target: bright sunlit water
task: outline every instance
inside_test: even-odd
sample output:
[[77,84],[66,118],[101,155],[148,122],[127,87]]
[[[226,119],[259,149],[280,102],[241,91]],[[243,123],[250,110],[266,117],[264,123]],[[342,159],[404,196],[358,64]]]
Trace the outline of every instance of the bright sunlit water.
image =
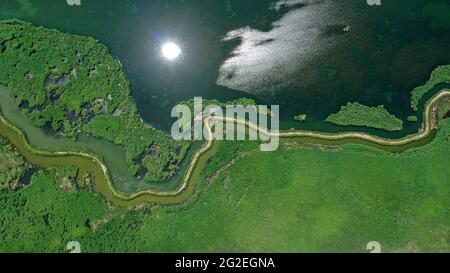
[[182,53],[182,51],[180,47],[176,44],[172,42],[167,42],[162,46],[161,51],[164,58],[170,61],[172,61],[178,58]]

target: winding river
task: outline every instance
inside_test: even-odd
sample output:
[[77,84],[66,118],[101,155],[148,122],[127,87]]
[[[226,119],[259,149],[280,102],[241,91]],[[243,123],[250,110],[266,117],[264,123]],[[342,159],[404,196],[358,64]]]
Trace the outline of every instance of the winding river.
[[[4,87],[0,87],[0,104],[2,112],[0,116],[0,135],[7,138],[31,164],[44,169],[54,166],[75,166],[79,168],[79,178],[83,179],[87,174],[91,174],[94,190],[115,206],[132,207],[145,203],[174,204],[183,203],[192,197],[198,184],[201,179],[200,175],[207,162],[215,153],[217,149],[217,141],[208,141],[193,146],[178,175],[173,178],[168,187],[153,185],[143,185],[127,191],[114,180],[127,181],[120,175],[127,175],[128,171],[122,157],[124,152],[121,147],[102,140],[87,136],[83,136],[76,141],[44,134],[42,130],[29,125],[21,115],[16,106],[14,99]],[[450,89],[444,88],[439,91],[429,98],[423,107],[423,128],[418,132],[399,139],[389,139],[361,132],[327,133],[304,131],[289,131],[271,132],[266,129],[242,120],[232,120],[238,123],[244,124],[248,127],[257,130],[262,134],[279,136],[283,142],[295,142],[328,145],[342,145],[352,143],[367,145],[391,152],[400,152],[415,147],[424,145],[432,140],[435,134],[433,129],[432,118],[433,107],[443,98],[450,96]],[[228,120],[223,117],[206,117],[204,121],[205,127],[211,133],[210,121],[217,120]]]

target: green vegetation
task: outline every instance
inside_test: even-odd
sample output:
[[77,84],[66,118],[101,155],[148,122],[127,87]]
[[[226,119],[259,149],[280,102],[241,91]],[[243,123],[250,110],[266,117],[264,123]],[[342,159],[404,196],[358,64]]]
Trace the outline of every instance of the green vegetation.
[[[220,107],[224,115],[226,112],[226,107],[229,106],[235,107],[236,106],[242,106],[246,108],[249,106],[256,106],[256,112],[252,109],[251,108],[245,109],[244,110],[244,111],[248,110],[249,111],[244,114],[248,115],[247,113],[249,112],[250,114],[257,113],[259,112],[259,109],[255,101],[251,99],[245,98],[242,98],[234,100],[225,102],[219,102],[221,101],[215,99],[211,100],[207,100],[203,99],[202,102],[203,111],[208,107]],[[182,104],[188,106],[192,115],[191,120],[193,119],[196,114],[198,114],[199,111],[196,112],[194,108],[194,101],[192,98],[191,100],[179,102]],[[267,114],[270,114],[270,109],[267,109]]]
[[446,98],[440,102],[437,107],[437,116],[438,120],[442,120],[442,119],[450,117],[450,98]]
[[[397,155],[361,145],[325,146],[306,144],[295,138],[282,139],[282,149],[274,153],[259,152],[257,142],[216,142],[214,156],[197,167],[203,170],[196,193],[188,202],[176,206],[142,205],[139,209],[126,210],[108,206],[100,197],[84,187],[82,168],[58,167],[42,170],[33,176],[31,184],[17,191],[7,188],[0,189],[0,252],[64,252],[68,241],[80,241],[83,252],[131,252],[142,251],[165,252],[292,252],[305,251],[328,252],[365,252],[367,242],[375,240],[381,243],[384,251],[433,251],[448,252],[450,228],[449,185],[450,169],[446,167],[450,159],[450,120],[444,120],[436,137],[430,144]],[[183,153],[184,146],[176,146],[162,133],[143,125],[129,96],[128,84],[120,68],[101,45],[90,39],[68,35],[18,22],[2,22],[0,26],[0,81],[12,89],[26,116],[38,126],[49,126],[64,135],[74,137],[81,132],[90,133],[125,146],[134,173],[144,174],[149,182],[169,176],[176,169],[175,158]],[[343,122],[353,119],[367,126],[395,129],[399,122],[384,109],[350,104],[343,112]],[[4,140],[0,145],[0,155],[5,154],[10,169],[19,169],[25,164]],[[447,100],[439,110],[439,118],[449,109]],[[62,62],[57,62],[56,53],[61,54]]]
[[294,120],[301,122],[302,122],[306,121],[307,117],[307,115],[305,114],[300,114],[296,116],[295,115]]
[[418,121],[418,120],[417,116],[408,116],[407,119],[409,122],[414,122]]
[[53,176],[55,182],[58,187],[62,190],[68,192],[72,192],[78,189],[79,184],[84,184],[83,181],[77,181],[79,173],[79,169],[75,167],[54,167],[49,169],[49,171]]
[[[204,167],[210,156],[215,152],[211,149],[201,155],[194,166],[189,182],[182,192],[175,194],[176,189],[170,189],[166,192],[172,196],[167,196],[161,191],[150,189],[144,193],[140,191],[132,194],[128,192],[122,192],[115,187],[112,183],[108,168],[101,158],[82,149],[62,149],[57,151],[44,148],[37,148],[30,145],[22,131],[17,127],[7,122],[0,115],[0,134],[11,142],[29,163],[36,167],[46,170],[55,166],[66,167],[76,166],[81,181],[80,185],[85,186],[97,193],[101,194],[104,200],[115,206],[122,207],[134,207],[145,203],[160,204],[179,204],[191,198],[199,181],[200,172]],[[70,186],[66,189],[71,190]],[[134,194],[134,197],[129,196]]]
[[412,91],[411,104],[412,109],[416,111],[418,110],[418,105],[420,101],[423,97],[426,94],[434,87],[440,84],[445,83],[450,83],[450,65],[446,65],[444,66],[440,66],[437,68],[432,72],[430,80],[423,85],[416,88]]
[[329,116],[326,120],[328,122],[343,126],[361,126],[385,130],[390,131],[398,131],[403,129],[403,121],[392,115],[382,106],[374,107],[368,107],[356,102],[354,103],[349,103],[346,105],[341,107],[341,110],[337,114],[333,114]]
[[[0,251],[64,251],[68,241],[80,241],[83,252],[132,252],[139,251],[162,252],[204,251],[211,252],[289,252],[306,251],[329,252],[366,252],[366,243],[375,240],[381,242],[384,252],[449,252],[450,214],[448,199],[450,170],[444,166],[450,159],[450,120],[446,120],[435,138],[429,145],[396,155],[360,145],[316,149],[311,146],[297,145],[295,138],[283,143],[284,148],[275,153],[258,152],[256,142],[220,142],[216,155],[208,163],[203,173],[200,190],[192,200],[179,206],[164,207],[147,205],[139,210],[125,210],[109,208],[97,197],[84,190],[65,192],[58,188],[52,171],[38,173],[31,184],[20,191],[2,190],[0,200],[0,232],[5,239],[0,242]],[[225,170],[223,165],[239,155],[243,156]]]
[[22,156],[18,153],[14,147],[6,142],[7,141],[0,136],[0,189],[7,187],[14,183],[17,183],[24,175],[29,168],[29,166]]
[[[207,100],[203,99],[202,102],[203,110],[207,107],[212,105],[217,106],[225,110],[226,106],[235,106],[240,105],[245,107],[248,106],[256,106],[256,102],[254,100],[246,98],[242,98],[234,100],[225,102],[219,102],[221,101],[215,99],[213,100]],[[194,115],[197,114],[194,110],[194,101],[192,98],[191,100],[179,102],[181,103],[179,104],[183,104],[189,107],[191,111]]]
[[57,187],[55,183],[63,183],[59,179],[73,181],[74,177],[69,175],[58,178],[56,174],[67,172],[71,173],[73,170],[54,169],[47,171],[41,171],[32,178],[31,184],[18,191],[6,189],[0,191],[0,218],[1,226],[0,233],[2,237],[0,244],[0,252],[65,252],[67,242],[83,238],[87,233],[92,232],[92,227],[95,222],[105,216],[108,210],[107,205],[102,202],[100,197],[94,195],[86,190],[64,191]]
[[47,126],[67,137],[75,137],[81,133],[87,133],[108,140],[125,147],[127,160],[132,174],[143,176],[148,182],[161,182],[172,176],[176,171],[180,162],[185,156],[189,143],[173,141],[169,135],[145,125],[141,120],[130,95],[130,85],[123,72],[120,63],[111,56],[107,48],[94,39],[68,34],[18,21],[2,21],[0,25],[0,84],[6,85],[13,93],[25,116],[35,125],[40,127]]

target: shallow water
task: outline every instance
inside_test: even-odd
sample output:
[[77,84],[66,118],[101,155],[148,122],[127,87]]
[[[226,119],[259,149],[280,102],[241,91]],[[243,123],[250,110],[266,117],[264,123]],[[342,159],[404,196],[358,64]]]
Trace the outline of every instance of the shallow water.
[[[215,152],[217,145],[213,145],[213,147],[201,156],[192,172],[192,176],[185,190],[176,195],[169,196],[150,194],[142,194],[132,199],[125,198],[116,196],[110,188],[107,180],[100,165],[95,161],[90,158],[78,155],[53,155],[37,153],[29,149],[18,132],[0,121],[0,135],[6,138],[13,145],[17,148],[20,153],[29,163],[38,168],[46,169],[57,166],[64,167],[69,167],[74,166],[79,169],[78,180],[83,183],[83,179],[88,176],[92,177],[93,189],[104,197],[108,201],[117,206],[130,207],[136,206],[145,203],[170,204],[179,204],[184,202],[193,197],[196,188],[200,180],[200,174],[209,159]],[[25,184],[30,182],[31,172],[21,181]]]
[[[16,106],[15,99],[5,87],[0,86],[0,108],[4,116],[11,122],[22,129],[27,136],[29,141],[33,146],[43,148],[47,147],[54,150],[61,148],[78,148],[85,149],[93,153],[102,157],[110,169],[111,174],[114,185],[120,192],[134,192],[141,189],[155,188],[158,189],[176,188],[180,183],[179,179],[180,175],[184,170],[189,160],[185,160],[181,167],[181,172],[165,183],[148,185],[144,180],[139,180],[130,174],[126,161],[125,152],[123,147],[92,136],[82,135],[75,141],[69,138],[59,137],[54,134],[49,134],[43,129],[38,128],[34,126],[20,113],[20,109]],[[189,158],[197,147],[197,143],[189,151],[187,158]]]

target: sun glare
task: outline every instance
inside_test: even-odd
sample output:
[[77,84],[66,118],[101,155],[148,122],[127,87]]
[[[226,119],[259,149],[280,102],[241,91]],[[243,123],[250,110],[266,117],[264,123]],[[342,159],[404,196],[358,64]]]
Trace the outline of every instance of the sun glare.
[[166,42],[162,47],[161,51],[164,58],[170,61],[177,59],[181,54],[182,52],[179,46],[176,44],[172,42]]

